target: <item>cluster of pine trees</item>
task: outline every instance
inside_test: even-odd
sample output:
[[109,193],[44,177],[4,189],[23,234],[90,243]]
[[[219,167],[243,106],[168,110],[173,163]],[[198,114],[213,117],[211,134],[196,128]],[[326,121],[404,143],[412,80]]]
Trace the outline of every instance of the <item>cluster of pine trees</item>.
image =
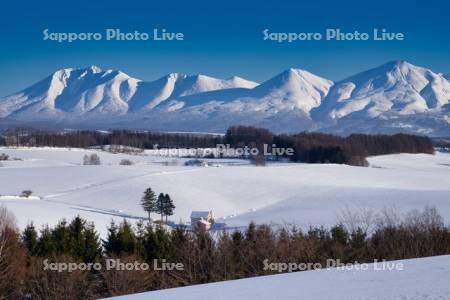
[[167,194],[160,193],[157,198],[153,190],[151,188],[147,188],[145,191],[143,196],[141,200],[141,205],[148,214],[148,218],[151,222],[151,213],[154,212],[160,214],[161,218],[162,223],[164,216],[166,219],[166,224],[168,216],[174,215],[175,206],[171,197]]
[[[445,226],[434,210],[427,209],[403,221],[394,223],[389,220],[379,223],[369,235],[365,228],[357,227],[353,228],[340,224],[328,229],[317,227],[304,231],[296,228],[274,230],[271,226],[251,224],[245,229],[228,232],[189,231],[181,225],[169,231],[154,223],[139,221],[134,225],[125,220],[119,224],[111,223],[105,240],[100,239],[93,225],[78,217],[69,222],[62,221],[54,227],[44,227],[38,232],[31,223],[21,234],[11,227],[4,227],[0,232],[0,238],[3,242],[3,251],[0,257],[0,299],[90,299],[195,284],[273,274],[274,271],[264,269],[266,259],[272,262],[317,263],[326,264],[327,259],[339,259],[342,263],[371,262],[375,259],[393,260],[438,255],[450,254],[450,228]],[[72,272],[60,272],[43,269],[45,259],[51,262],[65,262],[104,263],[107,258],[118,258],[123,262],[146,262],[151,265],[155,258],[183,264],[184,270],[159,271],[155,270],[76,270]]]
[[387,135],[377,135],[353,134],[347,137],[344,137],[321,133],[312,133],[284,134],[276,135],[265,129],[253,127],[241,126],[229,128],[225,136],[225,143],[229,144],[233,147],[242,147],[246,146],[253,147],[262,148],[264,144],[269,145],[269,149],[273,143],[279,148],[291,148],[295,151],[293,156],[288,156],[289,159],[296,162],[317,163],[329,163],[346,164],[359,166],[363,166],[367,165],[366,156],[398,153],[434,153],[432,141],[427,137],[403,134]]

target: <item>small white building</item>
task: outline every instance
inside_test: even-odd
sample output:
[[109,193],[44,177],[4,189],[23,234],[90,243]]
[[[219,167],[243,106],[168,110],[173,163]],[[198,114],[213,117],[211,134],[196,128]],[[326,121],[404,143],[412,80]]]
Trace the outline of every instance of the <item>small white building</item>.
[[214,222],[212,211],[192,211],[191,216],[191,225],[192,229],[195,229],[202,228],[205,230],[209,230]]

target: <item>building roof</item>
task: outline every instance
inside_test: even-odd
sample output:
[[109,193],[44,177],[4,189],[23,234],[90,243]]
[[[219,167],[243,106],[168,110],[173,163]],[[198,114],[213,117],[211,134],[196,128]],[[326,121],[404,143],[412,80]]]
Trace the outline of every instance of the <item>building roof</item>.
[[210,211],[192,211],[191,216],[191,218],[205,218],[205,219],[209,217]]

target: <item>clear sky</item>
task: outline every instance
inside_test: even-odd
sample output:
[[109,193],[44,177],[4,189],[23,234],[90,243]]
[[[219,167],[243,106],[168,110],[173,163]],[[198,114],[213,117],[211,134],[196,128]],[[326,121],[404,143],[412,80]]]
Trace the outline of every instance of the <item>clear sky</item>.
[[[0,35],[1,39],[0,58],[0,96],[4,96],[28,86],[58,69],[69,67],[83,67],[95,64],[100,67],[119,69],[135,77],[145,80],[152,80],[171,72],[194,74],[200,73],[220,77],[240,76],[257,81],[262,81],[290,67],[302,68],[332,80],[337,80],[391,60],[401,59],[430,68],[438,72],[450,73],[450,3],[444,0],[426,1],[396,1],[392,0],[364,1],[333,1],[311,0],[306,2],[286,0],[252,1],[233,0],[221,1],[205,0],[177,1],[96,0],[60,1],[19,1],[3,1],[0,13]],[[104,28],[119,28],[123,31],[133,31],[152,32],[153,28],[165,28],[170,31],[184,32],[186,40],[177,42],[135,41],[90,41],[67,43],[44,41],[42,32],[46,27],[52,32],[104,32]],[[305,41],[288,44],[264,41],[262,31],[267,28],[272,32],[322,32],[327,28],[339,28],[349,33],[355,30],[371,32],[373,28],[385,28],[389,31],[405,33],[405,41]]]

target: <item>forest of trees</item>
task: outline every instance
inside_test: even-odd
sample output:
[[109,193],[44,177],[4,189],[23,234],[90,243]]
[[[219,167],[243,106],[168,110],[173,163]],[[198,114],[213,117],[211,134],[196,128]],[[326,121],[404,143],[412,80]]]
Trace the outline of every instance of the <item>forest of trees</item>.
[[123,130],[113,130],[109,132],[95,131],[54,131],[56,132],[49,131],[25,129],[16,129],[5,132],[0,140],[0,145],[12,146],[51,147],[85,148],[89,147],[109,145],[121,145],[143,149],[152,149],[156,145],[161,148],[197,148],[214,147],[222,141],[221,136],[207,134],[173,133],[146,132]]
[[[340,259],[342,263],[371,262],[375,259],[393,260],[438,255],[450,254],[450,227],[445,226],[435,208],[427,208],[420,212],[411,213],[403,220],[387,215],[376,222],[370,231],[364,226],[352,226],[344,222],[328,229],[319,227],[306,230],[287,228],[276,230],[271,226],[250,224],[245,229],[228,232],[189,231],[182,225],[167,231],[160,225],[139,221],[133,224],[125,220],[119,224],[112,222],[108,229],[107,238],[101,240],[93,224],[78,217],[69,222],[63,220],[55,226],[37,229],[30,223],[22,233],[16,229],[8,212],[0,207],[0,283],[0,299],[90,299],[194,284],[271,274],[275,272],[264,268],[264,259],[274,262],[316,263],[325,264],[326,259]],[[79,262],[104,264],[106,258],[120,258],[122,262],[152,262],[155,258],[183,264],[184,270],[161,271],[157,270],[80,270],[60,272],[43,269],[45,259],[54,262]]]
[[434,153],[434,149],[431,140],[427,137],[403,134],[387,135],[377,135],[353,134],[347,137],[344,137],[321,133],[312,133],[284,134],[276,135],[265,129],[251,127],[240,126],[228,128],[225,137],[225,143],[229,144],[233,147],[241,147],[245,146],[261,148],[265,144],[270,145],[274,144],[280,148],[290,148],[294,149],[294,155],[288,158],[295,162],[318,163],[329,163],[346,164],[359,166],[363,166],[367,165],[366,156],[400,153]]
[[160,148],[214,148],[221,144],[228,144],[233,148],[248,146],[263,151],[263,145],[268,145],[270,150],[272,144],[279,148],[294,148],[294,155],[287,158],[295,162],[318,163],[332,163],[362,166],[367,165],[366,156],[399,153],[434,153],[433,143],[429,137],[404,134],[386,135],[377,135],[355,134],[345,137],[321,133],[274,134],[266,129],[247,126],[230,127],[224,136],[203,134],[173,133],[163,133],[141,132],[121,130],[114,130],[110,132],[86,131],[55,132],[31,130],[16,130],[5,133],[0,143],[9,146],[26,146],[75,147],[83,148],[110,145],[121,145],[141,149],[153,149],[156,144]]

